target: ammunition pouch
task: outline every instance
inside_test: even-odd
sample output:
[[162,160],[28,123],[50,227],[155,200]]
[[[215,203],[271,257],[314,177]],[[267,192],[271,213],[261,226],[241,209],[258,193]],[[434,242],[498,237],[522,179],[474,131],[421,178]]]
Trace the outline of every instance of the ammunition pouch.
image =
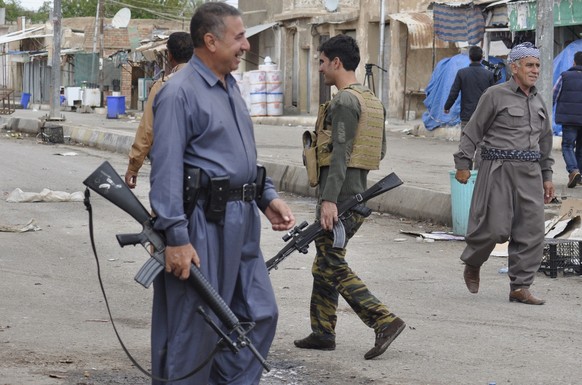
[[303,163],[306,168],[307,172],[309,185],[312,187],[316,187],[319,183],[319,167],[317,159],[317,137],[315,131],[305,131],[303,134]]

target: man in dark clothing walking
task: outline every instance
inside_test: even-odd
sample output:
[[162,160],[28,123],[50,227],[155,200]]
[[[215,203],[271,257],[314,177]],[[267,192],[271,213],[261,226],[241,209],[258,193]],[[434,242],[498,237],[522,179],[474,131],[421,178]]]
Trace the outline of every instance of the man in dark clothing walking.
[[461,93],[461,111],[460,115],[461,121],[461,129],[463,129],[471,117],[483,92],[489,87],[495,84],[493,73],[483,67],[481,63],[483,55],[482,48],[473,45],[469,50],[469,57],[471,61],[469,67],[463,68],[458,71],[446,102],[444,106],[444,112],[448,114],[451,108],[457,99],[460,91]]
[[580,182],[581,178],[580,170],[582,166],[582,51],[578,51],[574,56],[574,65],[568,70],[563,72],[555,85],[553,95],[553,100],[556,105],[555,116],[555,122],[562,125],[562,153],[569,176],[567,187],[573,188]]

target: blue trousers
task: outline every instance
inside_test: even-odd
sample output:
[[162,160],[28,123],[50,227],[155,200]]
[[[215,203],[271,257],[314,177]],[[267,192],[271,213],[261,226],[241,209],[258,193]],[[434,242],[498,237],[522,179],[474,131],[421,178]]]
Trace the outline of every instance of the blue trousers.
[[[191,240],[201,260],[201,271],[241,322],[252,322],[256,324],[247,335],[262,356],[266,358],[275,334],[278,314],[275,296],[260,247],[260,215],[255,203],[233,201],[228,203],[224,226],[206,222],[201,202],[191,217]],[[219,337],[197,312],[199,306],[205,307],[210,316],[219,324],[217,316],[208,309],[191,282],[180,280],[170,274],[163,272],[154,280],[154,290],[152,322],[152,371],[155,376],[174,379],[184,375],[202,363],[216,347]],[[264,369],[248,348],[243,348],[236,354],[223,347],[199,373],[185,380],[168,382],[152,381],[152,385],[258,385]]]
[[569,174],[573,171],[582,169],[582,126],[570,126],[564,125],[562,128],[562,154],[566,165],[566,169]]

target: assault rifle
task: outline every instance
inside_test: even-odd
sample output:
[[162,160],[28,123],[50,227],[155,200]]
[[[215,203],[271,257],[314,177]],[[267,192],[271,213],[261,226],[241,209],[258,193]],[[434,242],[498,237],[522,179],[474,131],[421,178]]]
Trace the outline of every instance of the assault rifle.
[[[350,210],[356,209],[359,205],[400,185],[403,183],[395,173],[391,173],[365,191],[350,198],[338,204],[338,221],[334,227],[333,231],[334,235],[334,247],[344,248],[346,241],[346,237],[343,222]],[[307,254],[309,244],[320,234],[324,231],[319,221],[315,221],[310,225],[305,221],[286,234],[283,239],[287,243],[273,258],[269,259],[266,263],[268,271],[273,269],[277,269],[279,263],[296,250],[303,254]],[[370,209],[364,207],[356,210],[365,216],[372,214]]]
[[[135,276],[135,280],[147,289],[158,274],[165,269],[165,240],[162,234],[153,228],[154,219],[127,186],[110,164],[106,161],[98,168],[83,182],[86,186],[99,194],[129,214],[143,226],[142,232],[135,234],[118,234],[116,237],[121,247],[140,244],[147,250],[151,257],[142,267]],[[246,329],[215,289],[211,285],[198,268],[192,264],[190,271],[190,281],[202,299],[215,314],[229,332],[225,333],[207,314],[201,305],[198,310],[205,320],[222,339],[234,354],[246,347],[250,349],[252,353],[268,372],[271,368],[246,335],[254,327],[254,323],[250,322]],[[231,334],[236,334],[235,340],[229,338]],[[153,251],[149,252],[152,245]]]

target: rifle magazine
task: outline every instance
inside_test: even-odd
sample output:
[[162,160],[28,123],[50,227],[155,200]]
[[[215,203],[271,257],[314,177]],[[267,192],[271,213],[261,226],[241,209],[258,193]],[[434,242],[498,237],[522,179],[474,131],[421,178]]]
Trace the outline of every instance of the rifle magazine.
[[159,263],[154,257],[148,259],[148,260],[140,269],[135,276],[134,280],[146,288],[149,288],[156,276],[164,270],[164,266]]

